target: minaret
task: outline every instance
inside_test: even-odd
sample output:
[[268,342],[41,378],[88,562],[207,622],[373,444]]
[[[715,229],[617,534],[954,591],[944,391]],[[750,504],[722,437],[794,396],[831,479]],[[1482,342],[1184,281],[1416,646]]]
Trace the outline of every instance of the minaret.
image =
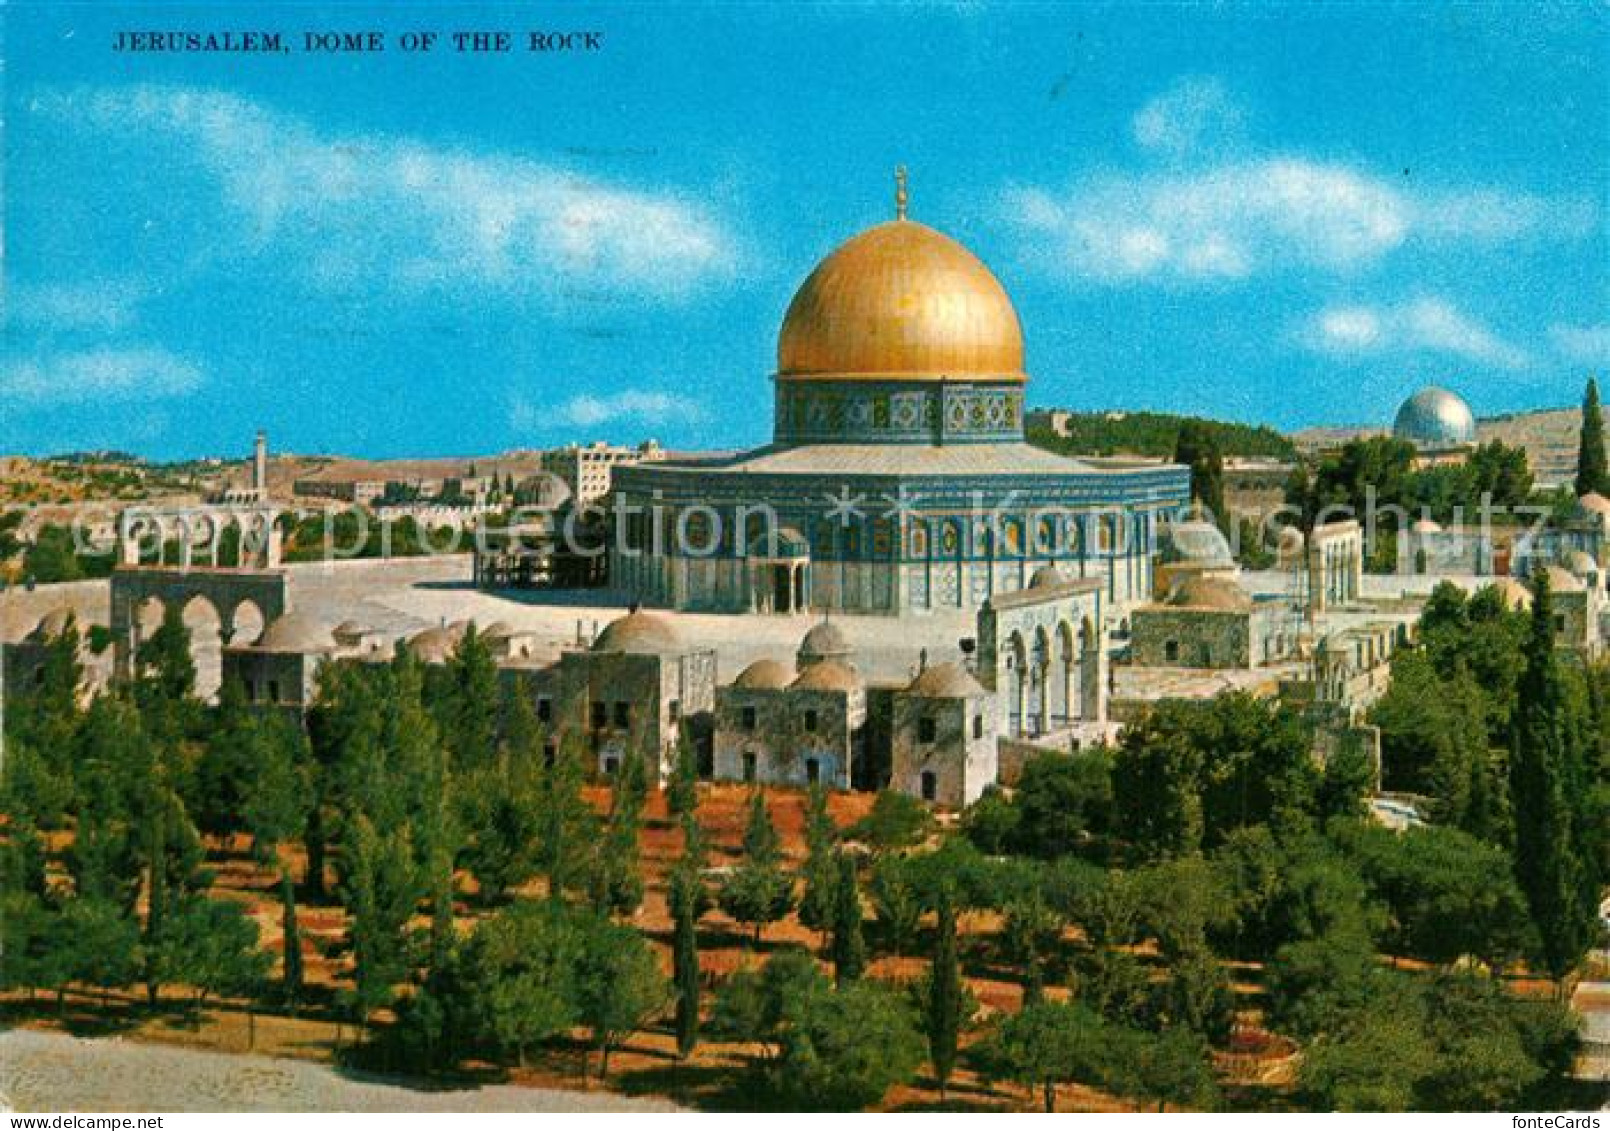
[[253,491],[259,499],[265,499],[267,495],[267,454],[266,431],[258,430],[255,437],[252,480],[251,486]]

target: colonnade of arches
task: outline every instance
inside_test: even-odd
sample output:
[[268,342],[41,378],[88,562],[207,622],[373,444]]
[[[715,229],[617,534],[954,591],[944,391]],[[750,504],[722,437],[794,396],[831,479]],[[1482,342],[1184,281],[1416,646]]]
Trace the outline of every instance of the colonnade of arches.
[[1007,640],[1007,731],[1014,736],[1037,736],[1084,721],[1096,720],[1101,714],[1101,636],[1087,617],[1077,632],[1067,620],[1058,622],[1053,632],[1039,626],[1030,635],[1015,629]]

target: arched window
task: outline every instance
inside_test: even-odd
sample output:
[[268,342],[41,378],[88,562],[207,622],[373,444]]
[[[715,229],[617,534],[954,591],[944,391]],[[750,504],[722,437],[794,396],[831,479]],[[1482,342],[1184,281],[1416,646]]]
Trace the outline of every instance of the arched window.
[[1043,516],[1038,519],[1036,540],[1033,551],[1036,556],[1051,556],[1057,552],[1057,535],[1058,525],[1054,517],[1048,516]]
[[1021,554],[1023,546],[1023,529],[1021,521],[1015,518],[1007,518],[1003,524],[1003,539],[1005,552],[1009,555],[1016,556]]
[[910,556],[917,559],[927,558],[929,543],[928,532],[926,524],[920,521],[914,521],[910,528],[909,534]]

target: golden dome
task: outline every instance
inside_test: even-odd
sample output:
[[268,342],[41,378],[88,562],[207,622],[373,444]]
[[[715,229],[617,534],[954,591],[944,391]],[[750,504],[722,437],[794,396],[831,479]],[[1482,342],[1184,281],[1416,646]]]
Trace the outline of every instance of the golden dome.
[[1006,291],[987,267],[961,244],[928,226],[902,218],[876,226],[846,241],[819,264],[795,294],[783,322],[778,345],[778,379],[963,380],[1025,381],[1021,325]]

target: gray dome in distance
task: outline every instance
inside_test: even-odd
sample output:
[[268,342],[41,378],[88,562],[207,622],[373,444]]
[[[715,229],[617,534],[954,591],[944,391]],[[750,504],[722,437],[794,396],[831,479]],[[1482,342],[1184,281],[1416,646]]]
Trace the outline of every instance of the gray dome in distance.
[[1475,443],[1477,438],[1475,419],[1467,403],[1454,393],[1439,387],[1431,386],[1420,390],[1403,403],[1396,416],[1393,433],[1396,438],[1409,441],[1419,446],[1446,447]]

